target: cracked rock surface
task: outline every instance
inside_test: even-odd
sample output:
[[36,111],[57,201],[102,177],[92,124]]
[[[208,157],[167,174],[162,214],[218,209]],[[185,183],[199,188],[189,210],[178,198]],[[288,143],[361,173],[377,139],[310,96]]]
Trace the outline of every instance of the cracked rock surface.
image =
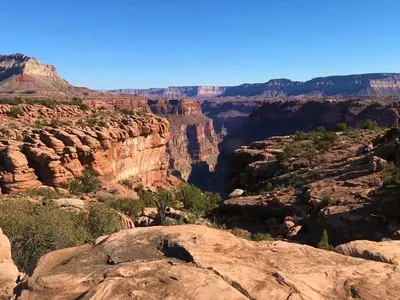
[[225,231],[194,225],[185,226],[139,228],[124,231],[98,239],[94,244],[51,252],[41,258],[34,272],[27,281],[19,299],[268,299],[400,299],[400,272],[395,265],[345,256],[334,252],[321,250],[308,246],[284,242],[254,242],[239,238]]

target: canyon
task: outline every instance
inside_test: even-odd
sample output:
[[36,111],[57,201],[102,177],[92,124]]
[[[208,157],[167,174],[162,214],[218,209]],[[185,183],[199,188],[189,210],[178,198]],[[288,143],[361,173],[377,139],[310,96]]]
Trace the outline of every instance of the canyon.
[[[58,76],[56,68],[21,54],[0,56],[0,204],[25,201],[36,207],[47,207],[91,215],[91,208],[119,200],[119,206],[111,206],[126,230],[110,234],[97,235],[94,243],[53,251],[42,256],[32,272],[15,282],[18,272],[11,257],[10,242],[0,229],[0,294],[19,299],[160,299],[208,299],[218,293],[218,299],[368,299],[398,298],[400,279],[397,269],[400,237],[399,178],[396,164],[399,153],[399,74],[367,74],[318,78],[305,82],[296,82],[284,79],[272,80],[264,84],[247,84],[236,87],[173,87],[169,89],[98,91],[73,86]],[[84,180],[87,170],[100,181],[99,191],[73,194],[70,190],[70,182]],[[162,211],[160,199],[166,199],[164,213],[175,226],[140,228],[155,225]],[[201,213],[184,207],[194,195],[207,201]],[[208,191],[220,192],[224,199],[213,206]],[[57,192],[38,196],[32,196],[32,190]],[[201,188],[198,192],[185,181]],[[144,201],[145,196],[157,199]]]

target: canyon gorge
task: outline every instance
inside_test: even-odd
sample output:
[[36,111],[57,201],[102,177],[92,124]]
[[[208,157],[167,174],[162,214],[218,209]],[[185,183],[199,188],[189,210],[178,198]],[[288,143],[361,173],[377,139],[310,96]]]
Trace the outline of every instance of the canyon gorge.
[[[400,230],[400,174],[397,167],[399,153],[400,75],[385,73],[322,77],[303,82],[279,79],[260,84],[248,84],[232,87],[200,86],[142,90],[138,89],[99,91],[73,86],[58,76],[55,66],[42,64],[35,58],[15,54],[0,56],[0,205],[6,209],[8,203],[30,204],[27,216],[36,215],[40,209],[48,209],[53,214],[68,212],[66,224],[72,220],[87,226],[94,209],[109,205],[117,217],[115,229],[69,244],[44,252],[25,274],[19,274],[9,250],[21,241],[15,238],[11,220],[0,225],[0,269],[0,295],[22,299],[211,299],[217,292],[220,299],[397,299],[400,282],[398,266]],[[93,190],[74,193],[70,184],[81,184],[86,180],[96,185]],[[102,227],[109,216],[104,212],[95,224]],[[19,205],[15,210],[16,215],[22,213]],[[0,221],[8,218],[0,213]]]

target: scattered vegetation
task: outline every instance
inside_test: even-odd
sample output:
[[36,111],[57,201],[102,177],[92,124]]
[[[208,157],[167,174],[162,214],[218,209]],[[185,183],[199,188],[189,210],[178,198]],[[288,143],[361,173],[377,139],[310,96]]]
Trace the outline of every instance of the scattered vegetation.
[[257,233],[253,235],[252,238],[253,241],[274,241],[274,238],[270,235],[272,234],[266,233]]
[[37,189],[33,189],[25,191],[25,193],[27,196],[35,198],[38,197],[42,198],[44,200],[54,199],[58,199],[63,197],[63,195],[59,194],[56,190],[52,189],[43,188],[39,188]]
[[105,204],[117,211],[129,217],[133,220],[135,219],[142,214],[145,207],[142,201],[133,199],[110,199],[105,202]]
[[321,202],[321,203],[323,207],[327,207],[332,205],[336,202],[335,201],[332,197],[331,195],[327,194],[326,194],[322,197]]
[[400,168],[397,167],[393,162],[389,162],[385,167],[384,172],[384,182],[383,184],[384,186],[393,185],[399,186],[400,184]]
[[71,193],[76,195],[85,194],[98,191],[100,187],[100,182],[98,178],[97,177],[98,175],[96,171],[89,169],[85,169],[83,173],[83,175],[81,179],[75,179],[70,182],[68,187]]
[[23,113],[23,109],[22,111],[21,107],[17,106],[13,108],[7,113],[7,116],[14,118],[16,118],[22,114]]
[[36,264],[39,258],[46,253],[59,249],[81,245],[92,241],[99,236],[112,233],[121,230],[119,216],[109,208],[99,207],[93,208],[88,215],[84,213],[69,212],[55,207],[49,206],[36,205],[20,199],[9,199],[0,202],[0,226],[11,242],[13,258],[20,271],[29,272]]
[[55,128],[65,126],[70,126],[72,123],[69,121],[65,121],[54,119],[49,123],[49,127],[50,126]]
[[324,230],[322,234],[321,238],[317,245],[317,248],[329,251],[333,250],[333,246],[329,244],[329,239],[328,234],[326,230]]
[[335,126],[337,126],[337,131],[342,132],[348,131],[349,128],[348,127],[346,123],[339,123]]
[[311,148],[307,148],[307,150],[305,152],[305,156],[307,159],[311,168],[312,167],[314,166],[314,161],[316,157],[317,153],[317,150],[313,147],[309,147]]
[[42,105],[50,109],[54,108],[58,105],[72,105],[77,106],[81,109],[84,110],[88,110],[89,108],[87,105],[83,104],[83,103],[82,99],[75,97],[70,101],[66,100],[46,99],[38,99],[26,98],[16,97],[12,99],[1,99],[0,102],[2,104],[9,104],[15,106],[22,104],[35,105],[35,104],[40,105]]
[[361,126],[362,129],[367,130],[376,130],[380,127],[379,126],[376,121],[370,120],[372,119],[368,119],[364,121],[363,122]]
[[202,192],[200,189],[193,185],[185,184],[180,187],[176,193],[176,200],[182,202],[185,209],[192,213],[193,213],[199,216],[206,216],[206,214],[210,212],[218,206],[221,200],[218,194],[207,192]]

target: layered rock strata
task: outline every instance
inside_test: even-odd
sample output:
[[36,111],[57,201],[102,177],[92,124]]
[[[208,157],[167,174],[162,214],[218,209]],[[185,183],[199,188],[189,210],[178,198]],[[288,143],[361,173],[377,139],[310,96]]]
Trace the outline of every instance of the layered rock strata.
[[166,146],[169,138],[169,124],[165,119],[153,115],[141,116],[127,116],[119,115],[105,121],[100,125],[75,125],[55,127],[46,127],[39,129],[28,127],[24,132],[22,141],[6,139],[0,141],[0,189],[5,193],[17,192],[38,187],[42,184],[57,187],[62,187],[72,179],[80,177],[85,167],[95,170],[104,181],[115,182],[131,178],[134,182],[146,185],[156,185],[166,180],[168,169],[168,158]]

